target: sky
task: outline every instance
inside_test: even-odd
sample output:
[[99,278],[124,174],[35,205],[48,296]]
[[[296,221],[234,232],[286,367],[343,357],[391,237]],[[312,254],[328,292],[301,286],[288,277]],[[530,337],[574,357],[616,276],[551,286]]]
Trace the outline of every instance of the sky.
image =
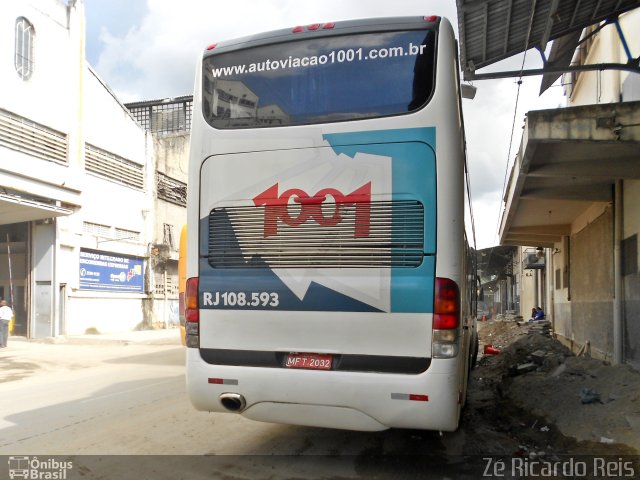
[[[276,29],[357,18],[414,15],[439,15],[450,19],[457,34],[456,0],[180,0],[85,0],[87,61],[123,102],[192,95],[196,62],[206,46],[218,42]],[[477,249],[498,245],[498,226],[501,215],[503,189],[521,140],[525,113],[530,110],[557,108],[565,104],[562,88],[557,84],[538,97],[541,76],[523,77],[519,92],[516,78],[474,81],[477,93],[473,100],[463,99],[472,200]],[[518,55],[480,71],[517,70],[522,66],[523,56]],[[528,51],[525,57],[525,68],[539,68],[542,62],[536,51]]]

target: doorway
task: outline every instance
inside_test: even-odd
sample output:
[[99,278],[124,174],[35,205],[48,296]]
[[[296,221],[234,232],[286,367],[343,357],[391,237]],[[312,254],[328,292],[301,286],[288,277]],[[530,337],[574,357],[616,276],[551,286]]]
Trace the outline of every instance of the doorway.
[[0,225],[0,297],[4,298],[14,311],[14,326],[12,334],[20,336],[28,336],[27,298],[26,289],[27,282],[28,242],[28,223],[18,223],[6,225]]

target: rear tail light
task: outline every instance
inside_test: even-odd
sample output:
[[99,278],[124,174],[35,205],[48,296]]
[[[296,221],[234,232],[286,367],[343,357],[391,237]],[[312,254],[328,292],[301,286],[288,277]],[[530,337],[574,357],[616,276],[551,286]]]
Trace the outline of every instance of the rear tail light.
[[435,358],[452,358],[456,356],[459,350],[458,335],[458,328],[460,324],[460,291],[456,282],[450,279],[437,277],[435,281],[434,308],[433,321],[433,349],[432,356]]
[[434,307],[434,318],[433,329],[457,329],[460,319],[460,292],[457,284],[452,280],[445,278],[435,278],[435,284]]
[[184,315],[185,319],[186,339],[186,346],[192,348],[199,348],[199,303],[198,299],[199,281],[198,277],[187,278],[185,292],[185,310]]

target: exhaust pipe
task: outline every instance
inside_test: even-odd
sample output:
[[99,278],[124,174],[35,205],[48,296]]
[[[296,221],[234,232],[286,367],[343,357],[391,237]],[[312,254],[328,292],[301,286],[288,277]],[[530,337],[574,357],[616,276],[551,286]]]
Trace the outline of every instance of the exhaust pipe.
[[242,395],[234,393],[222,393],[219,397],[221,403],[223,407],[232,412],[239,412],[243,410],[246,406],[246,400]]

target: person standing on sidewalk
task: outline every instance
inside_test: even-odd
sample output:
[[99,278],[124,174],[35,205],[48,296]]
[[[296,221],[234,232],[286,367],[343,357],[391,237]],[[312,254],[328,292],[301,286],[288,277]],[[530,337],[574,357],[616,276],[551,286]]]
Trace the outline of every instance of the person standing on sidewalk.
[[12,308],[8,306],[6,301],[3,298],[0,302],[0,348],[4,348],[7,347],[9,324],[13,316]]

